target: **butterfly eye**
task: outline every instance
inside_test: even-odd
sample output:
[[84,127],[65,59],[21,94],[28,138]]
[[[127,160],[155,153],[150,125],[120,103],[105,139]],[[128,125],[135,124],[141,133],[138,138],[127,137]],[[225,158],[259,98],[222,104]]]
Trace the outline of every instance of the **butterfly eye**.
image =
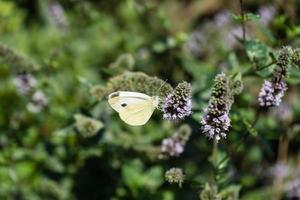
[[126,107],[128,105],[126,103],[122,103],[121,105],[122,107]]

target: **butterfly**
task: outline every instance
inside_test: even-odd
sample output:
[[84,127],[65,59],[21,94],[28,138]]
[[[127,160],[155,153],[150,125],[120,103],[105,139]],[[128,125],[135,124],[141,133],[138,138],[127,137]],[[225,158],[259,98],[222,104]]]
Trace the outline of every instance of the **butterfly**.
[[156,96],[151,97],[145,94],[136,92],[124,91],[117,91],[119,92],[115,92],[111,93],[108,97],[108,101],[110,105],[114,110],[118,112],[121,119],[126,123],[133,126],[138,126],[146,124],[148,120],[149,120],[155,109],[158,106],[159,102],[159,98],[160,97]]

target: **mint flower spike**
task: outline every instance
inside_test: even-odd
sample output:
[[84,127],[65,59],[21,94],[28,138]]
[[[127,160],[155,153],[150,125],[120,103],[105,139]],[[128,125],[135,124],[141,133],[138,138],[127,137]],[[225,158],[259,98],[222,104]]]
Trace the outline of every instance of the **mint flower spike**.
[[258,99],[260,107],[268,107],[279,106],[281,102],[285,92],[287,89],[287,85],[285,82],[281,81],[277,83],[275,83],[271,81],[265,80],[263,85],[260,91]]
[[273,73],[271,80],[265,80],[259,93],[258,100],[260,106],[266,108],[270,107],[279,106],[285,93],[287,89],[287,85],[284,80],[288,75],[288,69],[292,61],[295,60],[294,51],[291,47],[284,47],[280,50],[279,54],[276,65],[277,65]]
[[172,168],[167,171],[166,170],[165,176],[165,180],[170,183],[175,183],[179,184],[179,188],[180,186],[181,188],[183,181],[184,183],[185,175],[181,168]]
[[202,131],[208,138],[217,140],[218,142],[222,138],[226,138],[227,133],[230,127],[230,123],[229,112],[233,103],[233,95],[230,86],[231,85],[230,80],[224,73],[220,73],[222,74],[217,75],[214,81],[214,85],[213,87],[211,96],[208,107],[204,109],[204,113],[203,117],[201,121],[202,126],[201,129]]
[[192,89],[190,84],[186,82],[181,82],[183,83],[179,83],[172,93],[169,93],[162,103],[163,118],[172,121],[177,120],[181,120],[190,115],[191,115],[192,111],[191,91]]

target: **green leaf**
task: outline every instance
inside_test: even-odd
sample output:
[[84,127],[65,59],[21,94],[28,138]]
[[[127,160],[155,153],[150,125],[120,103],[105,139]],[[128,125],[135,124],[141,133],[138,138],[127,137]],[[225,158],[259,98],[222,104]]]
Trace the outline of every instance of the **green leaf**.
[[[245,13],[244,16],[244,21],[256,21],[260,20],[260,16],[258,14],[250,13]],[[242,22],[242,16],[240,15],[238,15],[231,13],[231,16],[234,20],[238,22]]]
[[257,131],[247,119],[243,119],[243,121],[242,121],[245,126],[247,130],[252,136],[256,137],[258,134],[258,132]]
[[237,95],[241,93],[243,89],[242,75],[239,71],[238,73],[236,73],[231,76],[230,77],[230,87],[232,91],[233,94],[236,95]]
[[220,192],[220,196],[221,195],[223,199],[234,200],[239,200],[239,193],[241,189],[241,186],[239,185],[230,185],[228,186]]
[[257,70],[258,71],[263,70],[268,72],[270,69],[269,70],[270,63],[273,63],[274,61],[272,55],[271,49],[267,46],[258,40],[256,39],[247,40],[245,46],[247,55],[249,59],[255,66]]
[[246,13],[245,16],[245,20],[248,21],[256,21],[260,20],[260,15],[252,13]]

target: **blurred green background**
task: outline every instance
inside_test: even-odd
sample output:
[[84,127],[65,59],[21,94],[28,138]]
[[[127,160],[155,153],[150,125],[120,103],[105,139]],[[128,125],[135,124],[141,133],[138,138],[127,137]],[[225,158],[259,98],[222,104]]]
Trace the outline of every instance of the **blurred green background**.
[[[289,89],[280,107],[262,114],[254,128],[250,126],[258,111],[257,96],[263,80],[271,75],[272,67],[256,70],[272,61],[272,54],[283,45],[300,46],[300,2],[296,0],[285,1],[281,0],[268,1],[245,0],[243,7],[247,13],[246,30],[247,45],[241,44],[242,32],[240,17],[240,5],[238,0],[97,0],[0,0],[0,179],[0,199],[83,199],[98,200],[137,199],[188,200],[199,199],[206,183],[214,184],[223,199],[286,199],[290,196],[285,192],[278,194],[273,189],[279,187],[269,171],[280,161],[297,166],[300,147],[300,108],[298,86],[300,82],[300,70],[292,68],[288,79]],[[132,127],[125,124],[109,106],[105,98],[99,101],[92,88],[98,85],[104,85],[108,80],[125,71],[139,71],[166,81],[173,86],[184,80],[190,82],[193,88],[193,115],[182,122],[173,123],[163,120],[160,112],[156,111],[148,123],[140,127]],[[202,134],[200,128],[200,119],[209,99],[214,76],[221,72],[229,74],[243,72],[244,91],[235,100],[231,113],[232,126],[227,138],[218,144],[219,148],[213,154],[217,160],[227,154],[231,157],[221,168],[216,168],[212,155],[213,143]],[[162,139],[172,136],[183,122],[192,128],[192,134],[181,156],[162,160],[157,157]],[[164,174],[170,167],[181,167],[187,176],[182,188],[164,181]],[[237,153],[232,148],[242,140],[242,145]],[[252,133],[246,140],[241,139],[248,130]],[[26,84],[34,86],[27,93]],[[31,81],[23,82],[24,74]]]

